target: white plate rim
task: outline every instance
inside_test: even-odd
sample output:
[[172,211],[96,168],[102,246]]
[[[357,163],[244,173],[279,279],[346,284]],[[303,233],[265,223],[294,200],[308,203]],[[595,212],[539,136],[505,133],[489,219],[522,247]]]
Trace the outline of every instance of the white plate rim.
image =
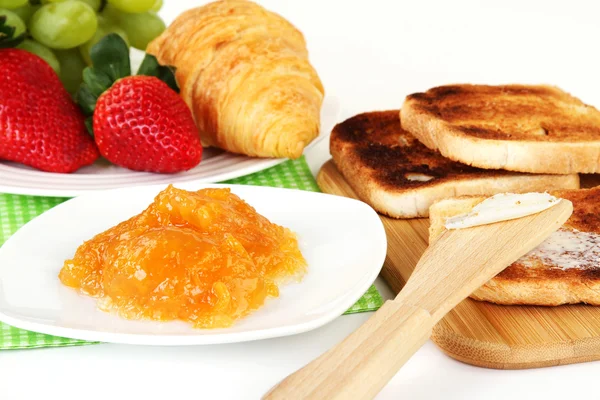
[[[167,346],[181,346],[223,344],[253,341],[300,334],[320,327],[332,321],[342,315],[360,299],[371,286],[379,274],[383,266],[387,252],[387,239],[384,226],[376,211],[362,201],[350,198],[323,193],[284,188],[230,184],[210,184],[200,183],[197,188],[236,188],[264,190],[287,191],[299,192],[304,195],[334,197],[341,201],[352,202],[365,209],[372,217],[376,221],[377,231],[373,236],[379,250],[367,277],[353,288],[352,296],[347,296],[347,300],[336,307],[335,312],[331,311],[327,314],[304,323],[261,330],[240,332],[193,335],[179,335],[175,334],[155,335],[127,333],[101,332],[97,331],[54,326],[15,318],[7,314],[0,308],[0,321],[17,328],[48,335],[93,342],[136,345]],[[33,219],[22,227],[31,224],[43,215],[67,207],[74,201],[85,201],[87,197],[97,196],[98,192],[91,194],[87,194],[67,200]],[[142,188],[149,190],[155,189],[159,190],[163,189],[168,185],[160,184],[135,187],[104,190],[98,193],[109,195],[114,192],[128,192],[138,190]],[[18,239],[17,232],[4,243]],[[195,182],[183,182],[184,185],[195,185]]]
[[[86,175],[50,173],[36,170],[24,169],[6,164],[0,161],[0,193],[22,195],[52,197],[75,197],[96,192],[134,186],[147,186],[169,182],[176,183],[194,182],[203,183],[216,183],[248,175],[276,166],[288,160],[287,158],[257,158],[225,152],[214,157],[208,158],[204,164],[200,163],[199,168],[218,158],[229,157],[230,159],[227,165],[234,165],[234,167],[223,172],[218,172],[207,176],[199,177],[189,171],[179,174],[156,174],[144,172],[127,171],[128,175],[112,174],[98,174],[98,178],[106,181],[112,179],[123,179],[127,181],[119,184],[121,186],[101,186],[97,188],[89,188],[92,183],[90,173]],[[341,104],[337,97],[330,95],[326,95],[323,102],[321,120],[321,126],[319,134],[305,149],[305,153],[327,138],[335,125],[338,121],[341,113]],[[68,188],[55,188],[35,187],[19,184],[18,180],[28,176],[40,179],[45,177],[59,179],[66,176],[74,180],[79,176],[85,183],[67,183]],[[155,179],[162,181],[129,181],[135,177]]]

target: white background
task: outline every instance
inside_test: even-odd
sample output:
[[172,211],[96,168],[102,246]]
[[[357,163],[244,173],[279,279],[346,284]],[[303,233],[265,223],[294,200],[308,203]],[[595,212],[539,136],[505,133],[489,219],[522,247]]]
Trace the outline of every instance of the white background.
[[[368,110],[399,108],[405,95],[438,84],[462,82],[491,83],[549,83],[559,86],[593,105],[600,106],[600,27],[596,2],[560,1],[430,1],[271,0],[260,2],[289,19],[306,34],[313,63],[324,81],[328,93],[341,99],[343,118]],[[0,399],[12,399],[59,397],[63,399],[158,398],[256,399],[279,380],[317,356],[358,327],[370,314],[341,317],[321,329],[297,336],[244,344],[171,348],[100,345],[85,347],[0,352]],[[462,364],[446,357],[432,343],[427,343],[379,395],[380,399],[529,399],[599,398],[595,383],[600,373],[600,362],[522,371],[486,370]],[[171,19],[181,10],[203,2],[166,0],[164,18]],[[328,157],[327,146],[324,142],[307,156],[314,172]]]

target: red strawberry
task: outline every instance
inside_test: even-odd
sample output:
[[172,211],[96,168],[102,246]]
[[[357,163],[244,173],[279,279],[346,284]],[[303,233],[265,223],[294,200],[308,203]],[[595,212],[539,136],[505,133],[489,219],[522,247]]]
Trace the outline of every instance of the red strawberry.
[[131,76],[128,46],[118,34],[108,34],[92,48],[90,55],[94,66],[86,68],[83,75],[84,82],[78,93],[78,101],[85,114],[91,117],[87,123],[88,129],[93,125],[95,140],[102,155],[114,164],[134,170],[163,173],[174,173],[191,169],[200,163],[203,151],[197,129],[190,110],[178,94],[178,90],[173,73],[168,67],[160,66],[153,56],[147,55],[139,68],[137,76]]
[[100,156],[92,138],[87,134],[83,115],[68,93],[51,67],[41,58],[22,49],[0,49],[0,159],[22,163],[48,172],[72,172],[84,166],[92,163]]
[[98,98],[93,116],[93,129],[96,142],[101,153],[105,158],[117,165],[134,170],[167,173],[171,173],[188,170],[200,162],[202,154],[202,147],[191,112],[179,95],[158,78],[150,76],[131,76],[120,79]]

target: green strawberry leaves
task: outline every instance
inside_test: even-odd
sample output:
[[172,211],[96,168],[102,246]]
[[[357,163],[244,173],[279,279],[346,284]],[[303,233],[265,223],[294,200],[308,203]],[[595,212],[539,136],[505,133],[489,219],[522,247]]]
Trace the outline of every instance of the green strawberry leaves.
[[[84,68],[83,75],[83,82],[77,93],[77,100],[83,112],[87,117],[86,123],[89,133],[93,135],[92,124],[92,118],[98,98],[118,80],[131,75],[131,69],[128,46],[121,36],[115,33],[111,33],[100,40],[91,50],[90,55],[93,66]],[[160,65],[154,56],[146,54],[137,74],[157,77],[163,81],[172,89],[179,92],[172,70],[168,67]]]
[[96,103],[100,95],[111,87],[114,82],[131,74],[130,60],[129,55],[129,49],[125,41],[117,34],[112,33],[106,36],[100,40],[97,44],[92,47],[90,54],[93,66],[85,68],[83,72],[83,82],[76,95],[77,101],[84,114],[88,117],[86,120],[86,126],[90,134],[93,134],[92,125],[92,118]]
[[7,17],[4,15],[0,15],[0,33],[3,37],[12,38],[16,29],[17,28],[7,25],[6,26]]
[[179,93],[179,88],[175,79],[175,77],[171,68],[167,66],[161,66],[155,57],[147,53],[144,59],[138,70],[137,75],[153,76],[158,78],[167,84],[170,88]]
[[105,74],[114,82],[119,79],[131,75],[131,70],[128,46],[120,35],[113,33],[107,35],[91,48],[90,57],[93,64],[92,70]]
[[25,39],[25,35],[24,33],[16,37],[14,35],[16,28],[12,26],[6,24],[7,17],[4,15],[0,15],[0,48],[10,48],[15,47],[21,43]]
[[94,92],[84,82],[77,93],[76,97],[79,105],[85,115],[91,117],[93,114],[96,104],[97,100],[99,96],[94,94]]
[[92,95],[97,98],[113,84],[115,80],[112,79],[109,75],[102,71],[91,68],[85,68],[83,72],[83,81],[87,86],[87,88]]

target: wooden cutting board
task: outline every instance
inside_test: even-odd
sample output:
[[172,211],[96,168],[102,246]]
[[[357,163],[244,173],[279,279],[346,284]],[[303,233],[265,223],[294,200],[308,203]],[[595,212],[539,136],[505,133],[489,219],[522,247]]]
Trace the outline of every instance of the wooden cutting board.
[[[600,307],[581,305],[573,305],[554,307],[516,306],[502,306],[466,299],[437,324],[433,331],[432,340],[449,356],[466,363],[483,367],[502,369],[523,369],[600,360]],[[400,291],[427,246],[428,238],[428,219],[399,220],[381,216],[387,234],[388,244],[387,257],[381,274],[396,294]],[[323,192],[353,198],[359,198],[330,160],[322,168],[317,177],[318,184]],[[594,182],[586,181],[586,187],[598,183],[594,178]]]

